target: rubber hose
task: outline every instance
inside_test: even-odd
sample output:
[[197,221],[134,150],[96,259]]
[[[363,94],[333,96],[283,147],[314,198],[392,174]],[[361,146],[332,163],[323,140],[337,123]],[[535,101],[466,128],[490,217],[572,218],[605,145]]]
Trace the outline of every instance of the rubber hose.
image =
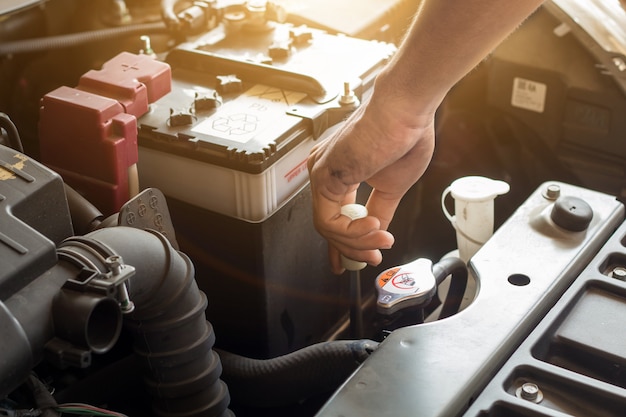
[[336,390],[378,346],[377,342],[365,339],[352,341],[335,341],[318,343],[279,357],[270,359],[253,359],[216,349],[221,358],[223,369],[222,378],[228,385],[231,390],[234,403],[255,407],[271,407],[295,404],[305,399]]
[[0,56],[38,52],[73,47],[95,42],[115,39],[120,37],[136,35],[144,35],[148,33],[167,33],[168,30],[164,23],[160,22],[123,27],[119,27],[55,36],[48,37],[4,42],[0,43]]
[[432,271],[438,286],[447,276],[451,275],[450,283],[446,299],[444,300],[439,319],[449,317],[457,313],[460,309],[464,294],[467,287],[468,277],[467,265],[460,258],[454,257],[449,257],[441,260],[432,266]]
[[[119,226],[97,230],[77,239],[74,250],[101,264],[104,258],[114,255],[122,256],[124,265],[133,265],[136,274],[127,282],[129,295],[135,306],[135,310],[127,315],[126,326],[133,336],[133,347],[144,376],[147,390],[153,399],[153,415],[172,417],[180,416],[191,417],[233,416],[228,408],[230,398],[227,386],[219,377],[222,369],[219,357],[212,349],[214,342],[213,328],[204,316],[207,303],[206,295],[198,289],[194,276],[194,267],[187,256],[175,250],[164,236],[157,232]],[[73,246],[70,238],[63,247],[66,251]]]
[[104,214],[88,200],[74,189],[65,183],[64,182],[65,192],[72,221],[73,230],[75,235],[83,235],[96,229],[102,222],[104,218]]
[[[6,130],[9,142],[10,147],[20,152],[20,153],[24,153],[23,145],[22,144],[19,133],[17,128],[8,115],[0,112],[0,127]],[[2,47],[0,43],[0,48]]]

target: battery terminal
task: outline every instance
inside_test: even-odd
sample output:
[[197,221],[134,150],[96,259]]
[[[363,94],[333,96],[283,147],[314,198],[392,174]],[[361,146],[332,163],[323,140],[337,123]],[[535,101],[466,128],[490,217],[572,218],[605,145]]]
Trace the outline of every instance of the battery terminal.
[[349,82],[344,82],[343,87],[343,94],[339,97],[339,102],[341,106],[352,107],[357,107],[360,103],[359,99],[356,96],[353,90],[352,90]]

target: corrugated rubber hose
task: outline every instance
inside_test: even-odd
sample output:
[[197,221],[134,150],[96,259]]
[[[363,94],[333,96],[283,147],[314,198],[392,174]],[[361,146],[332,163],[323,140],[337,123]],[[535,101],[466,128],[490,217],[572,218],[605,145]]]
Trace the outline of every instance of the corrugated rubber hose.
[[274,407],[294,404],[311,397],[336,390],[378,346],[377,342],[364,339],[362,340],[332,341],[315,344],[285,355],[269,359],[253,359],[216,349],[220,356],[223,367],[222,379],[228,384],[234,402],[251,407]]
[[96,230],[82,237],[70,238],[62,244],[64,253],[73,252],[97,265],[102,265],[108,256],[121,256],[124,264],[134,266],[136,273],[127,282],[129,296],[135,307],[134,311],[126,316],[124,325],[133,334],[133,347],[143,374],[146,387],[153,400],[153,412],[155,416],[172,417],[225,417],[234,415],[228,408],[230,398],[227,386],[220,378],[221,370],[220,358],[212,349],[215,339],[212,327],[205,317],[207,299],[204,293],[198,289],[194,276],[194,267],[187,256],[175,250],[164,236],[156,232],[120,226]]

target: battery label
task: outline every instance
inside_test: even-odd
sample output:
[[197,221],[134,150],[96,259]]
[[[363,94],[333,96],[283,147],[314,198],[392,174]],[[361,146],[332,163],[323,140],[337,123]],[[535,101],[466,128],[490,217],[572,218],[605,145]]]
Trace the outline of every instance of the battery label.
[[273,126],[281,117],[285,117],[287,110],[293,105],[301,101],[307,96],[305,93],[289,91],[263,85],[256,85],[238,97],[223,105],[217,113],[198,124],[192,130],[193,132],[210,136],[217,137],[243,144],[251,140],[264,130]]
[[547,89],[547,85],[542,83],[537,82],[522,78],[516,77],[513,81],[513,87],[511,101],[511,106],[540,113],[544,112]]

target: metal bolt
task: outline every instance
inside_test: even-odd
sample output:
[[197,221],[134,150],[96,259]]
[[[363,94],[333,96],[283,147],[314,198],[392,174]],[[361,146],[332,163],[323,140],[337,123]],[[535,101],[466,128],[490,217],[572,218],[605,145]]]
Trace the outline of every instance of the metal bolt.
[[550,200],[557,200],[560,195],[560,186],[559,186],[555,184],[550,184],[552,185],[548,185],[543,194],[544,197]]
[[538,386],[536,384],[530,383],[526,383],[522,385],[522,387],[521,394],[522,398],[533,401],[536,400],[539,390]]
[[543,400],[543,395],[537,384],[528,382],[519,387],[516,391],[516,396],[525,400],[533,402],[538,403]]
[[123,314],[128,314],[134,311],[135,307],[134,303],[130,299],[126,286],[123,282],[118,288],[118,294],[120,307]]
[[611,277],[614,278],[624,281],[626,281],[626,267],[619,266],[614,268],[610,274]]
[[156,57],[155,51],[152,49],[151,44],[151,39],[149,36],[143,35],[144,36],[140,36],[140,41],[141,40],[143,44],[143,48],[140,52],[140,53],[151,56],[152,57]]
[[105,259],[105,263],[107,267],[111,272],[114,275],[118,275],[120,274],[123,263],[123,261],[122,257],[117,255],[113,255]]
[[[130,299],[126,285],[122,282],[121,284],[117,286],[119,304],[122,311],[125,314],[131,313],[135,308],[134,303]],[[105,259],[105,263],[108,268],[114,277],[115,276],[120,275],[123,265],[123,261],[122,257],[117,255],[113,255]]]
[[343,87],[343,93],[340,97],[339,102],[341,105],[350,106],[354,105],[354,106],[358,105],[358,100],[353,91],[351,90],[349,82],[344,82]]

